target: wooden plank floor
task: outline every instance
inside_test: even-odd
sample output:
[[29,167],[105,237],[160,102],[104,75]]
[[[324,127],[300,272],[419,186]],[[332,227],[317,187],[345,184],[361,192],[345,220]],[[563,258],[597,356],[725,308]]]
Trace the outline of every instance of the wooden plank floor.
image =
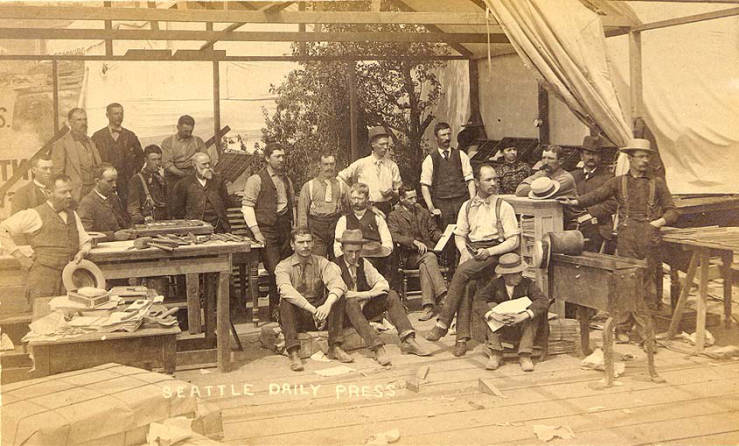
[[[647,379],[644,353],[634,345],[617,346],[617,352],[633,354],[636,359],[626,362],[626,374],[618,379],[618,385],[606,390],[595,390],[603,372],[580,370],[580,359],[574,355],[557,355],[538,365],[533,373],[524,373],[516,362],[508,362],[496,371],[486,371],[481,346],[460,359],[450,355],[454,336],[448,336],[436,345],[434,356],[425,358],[401,355],[396,343],[386,347],[393,360],[392,367],[382,368],[367,356],[366,350],[352,352],[354,373],[330,378],[318,376],[316,370],[337,366],[337,362],[305,361],[306,370],[298,373],[290,371],[287,358],[264,352],[254,341],[247,344],[239,369],[227,374],[195,370],[177,373],[176,377],[198,385],[202,393],[205,409],[222,410],[224,442],[235,445],[299,444],[322,445],[365,444],[370,435],[395,429],[400,431],[399,444],[429,445],[514,444],[541,443],[534,434],[533,425],[569,426],[576,436],[570,440],[553,439],[552,444],[739,444],[739,361],[715,361],[660,349],[656,358],[659,372],[667,380],[667,384],[655,384]],[[418,393],[404,388],[406,378],[413,377],[420,366],[430,366],[429,376]],[[482,393],[478,389],[479,378],[492,378],[506,399]],[[431,323],[417,323],[413,314],[412,321],[422,334]],[[207,385],[223,387],[213,387],[211,398],[204,394]],[[244,395],[244,385],[248,385],[251,395]]]

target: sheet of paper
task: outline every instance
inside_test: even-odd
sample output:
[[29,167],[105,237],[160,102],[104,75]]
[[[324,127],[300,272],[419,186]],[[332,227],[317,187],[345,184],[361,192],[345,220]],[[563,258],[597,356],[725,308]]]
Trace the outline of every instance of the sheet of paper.
[[339,366],[318,370],[316,370],[315,373],[321,376],[328,377],[337,376],[350,373],[356,370],[343,364]]
[[442,236],[432,250],[436,252],[441,252],[449,241],[454,235],[453,233],[456,227],[456,224],[449,224],[445,229]]
[[532,301],[526,296],[519,298],[510,300],[497,305],[486,314],[487,323],[491,330],[495,332],[505,325],[502,323],[488,316],[493,313],[495,314],[518,313],[523,312],[531,305]]

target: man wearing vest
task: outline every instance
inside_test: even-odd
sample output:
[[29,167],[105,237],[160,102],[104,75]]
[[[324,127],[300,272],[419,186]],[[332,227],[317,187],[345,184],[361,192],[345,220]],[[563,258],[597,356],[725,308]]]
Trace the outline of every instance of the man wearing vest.
[[384,344],[375,329],[371,327],[368,319],[373,319],[387,312],[389,320],[396,328],[401,342],[400,347],[403,353],[425,356],[431,355],[416,342],[414,330],[396,291],[390,289],[388,282],[373,266],[370,262],[363,258],[363,246],[366,242],[360,229],[347,229],[338,240],[342,246],[343,255],[338,257],[333,261],[340,267],[342,278],[347,287],[346,298],[346,314],[351,324],[355,328],[374,355],[377,362],[384,367],[392,363],[384,348]]
[[[452,130],[447,122],[438,122],[433,129],[438,149],[433,151],[423,160],[420,179],[422,196],[429,211],[433,216],[438,216],[441,230],[444,231],[447,225],[456,223],[457,216],[463,202],[475,196],[475,185],[473,172],[468,155],[463,151],[450,147]],[[445,251],[448,263],[453,268],[456,264],[456,253],[450,245]]]
[[[563,199],[563,203],[570,206],[588,207],[615,197],[618,204],[617,253],[621,256],[647,260],[647,270],[644,277],[646,294],[646,306],[652,309],[657,306],[655,276],[658,265],[661,239],[660,227],[675,223],[679,216],[668,188],[663,179],[652,175],[649,171],[650,158],[655,153],[647,139],[633,139],[620,149],[628,155],[630,168],[628,173],[611,179],[597,189],[576,199]],[[644,331],[651,326],[651,315],[638,312],[626,315],[618,324],[616,331],[617,336],[621,342],[628,341],[628,335],[635,322],[640,327],[642,339],[646,339]]]
[[80,108],[74,108],[69,111],[67,118],[69,126],[69,132],[60,138],[53,146],[51,152],[51,157],[53,164],[52,174],[65,174],[72,180],[72,198],[77,203],[94,188],[94,168],[102,163],[101,157],[93,140],[87,136],[87,118],[85,110]]
[[273,320],[277,320],[277,308],[279,297],[274,277],[275,268],[280,261],[290,255],[290,232],[293,225],[293,218],[296,213],[293,184],[284,172],[285,156],[286,152],[283,146],[277,143],[268,143],[264,150],[266,166],[257,173],[248,178],[245,185],[242,208],[245,221],[256,240],[265,246],[261,251],[261,260],[269,275],[270,287],[270,316]]
[[339,218],[335,231],[334,253],[336,258],[343,254],[340,239],[346,229],[360,229],[369,246],[365,246],[366,256],[375,267],[385,278],[391,278],[391,255],[393,248],[393,241],[386,222],[382,216],[375,213],[370,207],[369,194],[369,188],[364,183],[356,183],[351,186],[350,191],[351,211]]
[[300,193],[298,208],[298,227],[308,227],[313,235],[313,254],[333,259],[333,244],[336,224],[344,210],[348,208],[348,188],[344,182],[337,179],[336,174],[336,164],[334,154],[321,154],[320,159],[320,169],[317,177],[305,183]]
[[164,220],[168,219],[167,187],[162,168],[162,152],[160,147],[156,145],[149,145],[144,150],[146,162],[141,171],[133,176],[129,182],[129,198],[127,208],[133,224],[141,224],[147,222]]
[[[517,253],[507,253],[499,257],[499,263],[495,269],[496,274],[501,275],[482,288],[478,289],[475,295],[473,305],[473,313],[475,317],[484,319],[486,327],[487,343],[489,359],[485,367],[489,370],[494,370],[501,366],[504,350],[500,339],[510,340],[518,343],[518,352],[520,365],[523,371],[529,372],[534,370],[534,365],[531,359],[538,326],[542,322],[547,323],[545,319],[549,305],[549,301],[534,281],[521,275],[529,267]],[[501,303],[527,296],[531,302],[527,308],[523,311],[511,313],[496,313],[491,310]],[[498,328],[494,332],[488,322],[492,319]]]
[[326,326],[328,330],[328,357],[343,362],[352,362],[353,358],[342,349],[345,308],[345,298],[346,286],[341,277],[340,267],[324,258],[312,254],[312,235],[309,229],[302,227],[290,232],[291,244],[294,254],[278,264],[275,269],[276,281],[280,295],[280,324],[285,337],[286,350],[290,359],[290,368],[294,371],[302,371],[303,367],[299,354],[300,343],[297,337],[298,332],[321,330]]
[[[91,248],[91,238],[85,230],[78,215],[72,208],[72,181],[67,175],[54,175],[50,182],[52,189],[48,200],[35,208],[21,211],[0,223],[0,247],[18,260],[22,267],[28,271],[26,294],[29,299],[44,296],[55,296],[64,294],[64,287],[62,283],[62,269],[71,261],[78,263],[85,257]],[[13,240],[12,235],[28,234],[33,252],[33,257],[28,257],[19,250]]]
[[94,189],[83,198],[79,205],[78,212],[85,230],[105,233],[107,241],[114,240],[114,233],[130,227],[130,219],[117,194],[117,181],[118,175],[116,169],[110,164],[104,163],[96,168],[95,177],[96,185]]
[[418,268],[420,285],[422,294],[422,304],[424,312],[418,319],[425,322],[433,317],[435,304],[442,301],[447,291],[447,284],[440,270],[436,254],[432,250],[442,234],[431,215],[427,210],[417,203],[417,194],[415,190],[406,190],[402,185],[399,191],[400,200],[388,217],[388,227],[394,242],[399,245],[398,254],[406,268]]
[[16,190],[12,197],[11,208],[11,215],[25,209],[33,208],[45,202],[50,193],[50,186],[49,182],[51,178],[53,168],[53,164],[50,158],[39,157],[33,160],[31,170],[33,179],[23,186]]
[[124,207],[127,206],[129,187],[128,182],[131,177],[142,168],[144,161],[144,154],[139,139],[132,131],[122,127],[124,112],[123,106],[118,103],[111,103],[106,108],[106,114],[109,124],[96,132],[91,137],[100,152],[102,161],[112,164],[116,169],[119,175],[118,186],[118,194]]
[[350,185],[358,183],[363,183],[369,187],[369,197],[373,205],[387,216],[391,212],[393,200],[397,199],[397,192],[402,182],[398,166],[395,162],[388,157],[388,152],[390,145],[390,134],[382,127],[371,127],[369,131],[369,139],[372,150],[371,154],[354,162],[338,174],[338,178]]
[[447,297],[436,324],[426,338],[431,341],[436,341],[446,335],[455,314],[457,314],[457,340],[453,353],[457,356],[463,356],[467,349],[467,341],[470,337],[470,322],[472,298],[465,295],[465,287],[470,280],[492,275],[500,255],[512,251],[518,247],[520,232],[513,207],[497,195],[496,172],[490,164],[483,164],[477,173],[476,184],[477,194],[473,199],[465,202],[460,210],[455,231],[455,243],[460,254],[460,263],[449,286]]
[[221,233],[230,232],[231,228],[227,218],[226,210],[229,206],[230,198],[224,180],[212,170],[209,154],[197,152],[193,157],[192,163],[195,170],[193,174],[178,181],[174,188],[171,198],[171,216],[178,219],[199,219],[212,225],[215,232]]

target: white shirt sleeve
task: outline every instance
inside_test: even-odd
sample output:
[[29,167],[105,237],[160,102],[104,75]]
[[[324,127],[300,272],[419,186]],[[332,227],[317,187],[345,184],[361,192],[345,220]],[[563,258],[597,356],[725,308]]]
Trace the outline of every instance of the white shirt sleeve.
[[42,221],[40,216],[36,210],[32,209],[28,209],[15,213],[0,224],[0,246],[8,255],[17,249],[17,246],[10,235],[30,234],[38,230],[42,227]]
[[79,249],[82,250],[86,248],[91,248],[91,242],[92,238],[83,227],[81,220],[77,212],[73,212],[74,215],[78,232],[79,238]]
[[[422,162],[420,180],[420,184],[425,185],[431,187],[432,183],[433,173],[433,163],[430,155],[427,155]],[[464,163],[463,166],[464,169]]]
[[398,191],[398,190],[402,184],[402,180],[397,163],[393,162],[391,167],[392,177],[392,187],[394,191]]
[[[392,251],[393,249],[393,240],[385,219],[378,215],[375,216],[377,224],[382,246],[388,248]],[[338,230],[338,223],[337,228]]]
[[355,174],[357,170],[360,159],[350,164],[349,166],[342,170],[337,174],[337,178],[338,178],[348,185],[352,184],[354,181]]
[[467,208],[469,200],[466,200],[462,205],[459,210],[457,218],[457,222],[454,234],[462,237],[466,237],[469,234],[470,230],[469,222],[467,216]]
[[377,291],[382,291],[386,292],[390,289],[387,281],[377,270],[370,262],[363,258],[362,257],[363,266],[366,280],[371,289]]
[[501,204],[501,214],[500,216],[503,228],[504,236],[507,239],[520,233],[520,231],[513,206],[507,202],[503,201]]
[[474,180],[473,170],[468,156],[464,151],[460,150],[460,154],[461,162],[462,172],[465,182]]
[[335,257],[340,257],[343,253],[341,246],[341,243],[337,241],[343,234],[346,229],[346,216],[341,216],[337,222],[335,230],[334,245],[333,243]]

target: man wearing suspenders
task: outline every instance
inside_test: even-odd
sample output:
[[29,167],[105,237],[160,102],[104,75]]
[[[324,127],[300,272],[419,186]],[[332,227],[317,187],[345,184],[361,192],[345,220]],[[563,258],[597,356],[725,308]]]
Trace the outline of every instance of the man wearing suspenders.
[[[653,308],[657,305],[656,296],[655,275],[659,260],[661,237],[660,230],[662,226],[673,224],[679,216],[668,188],[664,180],[651,174],[649,170],[649,161],[654,152],[647,139],[633,139],[622,149],[629,157],[630,169],[628,173],[611,179],[599,188],[576,199],[562,199],[563,204],[573,206],[588,207],[615,197],[618,204],[618,223],[617,254],[620,256],[647,260],[644,288],[648,307]],[[616,333],[620,341],[628,341],[628,333],[636,322],[642,330],[647,327],[649,315],[633,313],[625,315],[624,319],[618,322]]]
[[471,296],[465,296],[465,287],[469,281],[482,277],[487,273],[492,276],[500,255],[515,250],[519,243],[519,229],[513,207],[497,195],[497,177],[494,168],[488,164],[483,164],[478,171],[476,181],[476,196],[463,204],[459,212],[455,234],[455,243],[460,254],[460,263],[449,286],[447,297],[436,324],[426,338],[431,341],[437,341],[447,333],[453,317],[457,312],[457,341],[453,353],[457,356],[463,356],[467,349],[467,341],[470,337]]
[[168,219],[167,197],[167,187],[161,167],[162,163],[162,152],[158,145],[148,145],[144,151],[146,162],[141,171],[133,176],[129,182],[129,195],[127,209],[133,224],[139,224],[149,221],[158,221]]

